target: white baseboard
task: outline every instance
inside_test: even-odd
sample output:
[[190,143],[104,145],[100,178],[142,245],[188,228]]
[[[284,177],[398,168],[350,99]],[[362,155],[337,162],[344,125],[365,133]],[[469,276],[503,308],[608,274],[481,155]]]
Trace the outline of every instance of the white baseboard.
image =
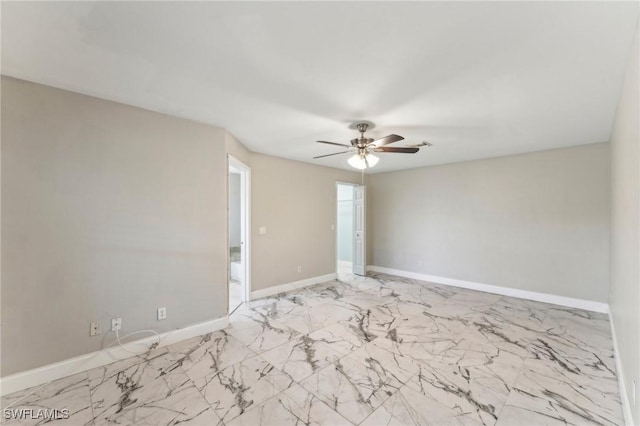
[[609,306],[605,303],[567,297],[504,287],[461,280],[418,273],[371,265],[366,269],[375,272],[385,273],[418,280],[447,285],[480,291],[536,301],[603,313],[609,313]]
[[[159,339],[155,336],[149,337],[125,343],[123,347],[117,346],[79,356],[55,363],[7,376],[0,379],[0,395],[6,395],[18,391],[47,383],[54,380],[106,365],[118,360],[133,356],[130,352],[143,353],[147,351],[150,346]],[[194,337],[225,328],[229,325],[229,320],[226,316],[217,319],[195,324],[179,329],[160,334],[160,342],[159,347],[166,346]]]
[[633,426],[633,420],[630,401],[627,393],[623,375],[622,365],[620,360],[616,334],[613,319],[610,312],[609,314],[609,319],[614,349],[614,353],[616,368],[616,372],[618,381],[623,411],[625,425],[629,426]]
[[251,293],[251,301],[285,292],[291,291],[313,285],[329,281],[336,279],[337,275],[336,273],[329,274],[310,278],[294,282],[253,291]]

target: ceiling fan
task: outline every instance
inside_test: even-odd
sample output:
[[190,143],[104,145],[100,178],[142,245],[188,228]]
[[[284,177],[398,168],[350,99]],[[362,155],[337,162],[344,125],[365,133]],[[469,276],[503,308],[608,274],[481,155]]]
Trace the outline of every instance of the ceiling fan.
[[420,147],[425,146],[431,146],[430,142],[423,142],[418,144],[399,147],[392,147],[386,146],[400,141],[405,139],[401,136],[392,134],[376,140],[371,138],[367,138],[364,134],[369,126],[367,122],[356,123],[357,130],[361,133],[360,138],[355,138],[350,141],[351,145],[325,141],[316,141],[319,143],[334,145],[344,147],[349,149],[343,151],[314,157],[314,159],[322,158],[330,156],[354,152],[353,156],[349,158],[348,163],[353,167],[359,169],[364,169],[374,167],[380,159],[371,152],[405,153],[412,154],[418,152]]

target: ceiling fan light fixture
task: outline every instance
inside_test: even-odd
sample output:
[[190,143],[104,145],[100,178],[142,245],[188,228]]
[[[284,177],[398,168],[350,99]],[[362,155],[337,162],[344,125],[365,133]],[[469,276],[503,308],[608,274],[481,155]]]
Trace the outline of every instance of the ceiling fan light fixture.
[[360,170],[366,169],[366,164],[363,157],[362,157],[358,154],[354,155],[348,159],[348,164],[353,167]]
[[[379,162],[379,158],[371,154],[362,155],[356,154],[351,157],[348,160],[349,165],[357,169],[362,170],[367,168],[367,162],[369,168],[373,167]],[[366,161],[364,160],[366,156]]]

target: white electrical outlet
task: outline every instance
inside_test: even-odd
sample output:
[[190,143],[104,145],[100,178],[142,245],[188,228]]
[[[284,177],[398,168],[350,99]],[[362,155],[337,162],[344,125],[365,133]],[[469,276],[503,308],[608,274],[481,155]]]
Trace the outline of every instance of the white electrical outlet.
[[157,309],[157,320],[162,320],[166,319],[167,315],[166,311],[166,307],[161,307]]
[[121,330],[122,326],[122,319],[120,318],[113,318],[111,321],[111,331],[113,332]]
[[298,273],[301,273],[302,271],[302,266],[298,266],[297,269]]
[[94,336],[102,334],[101,333],[101,326],[99,322],[91,322],[90,327],[90,336]]

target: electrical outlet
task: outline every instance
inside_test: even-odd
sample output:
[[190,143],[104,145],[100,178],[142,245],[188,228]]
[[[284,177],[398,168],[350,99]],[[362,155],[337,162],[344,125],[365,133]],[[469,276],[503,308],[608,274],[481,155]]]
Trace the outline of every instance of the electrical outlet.
[[157,320],[162,320],[166,319],[167,315],[166,311],[166,307],[161,307],[157,309]]
[[298,266],[297,268],[297,272],[300,273],[302,272],[302,266]]
[[121,330],[122,326],[122,319],[120,318],[113,318],[111,321],[111,331],[113,332]]
[[99,322],[91,322],[90,327],[90,336],[94,336],[102,334],[101,333],[101,326]]

